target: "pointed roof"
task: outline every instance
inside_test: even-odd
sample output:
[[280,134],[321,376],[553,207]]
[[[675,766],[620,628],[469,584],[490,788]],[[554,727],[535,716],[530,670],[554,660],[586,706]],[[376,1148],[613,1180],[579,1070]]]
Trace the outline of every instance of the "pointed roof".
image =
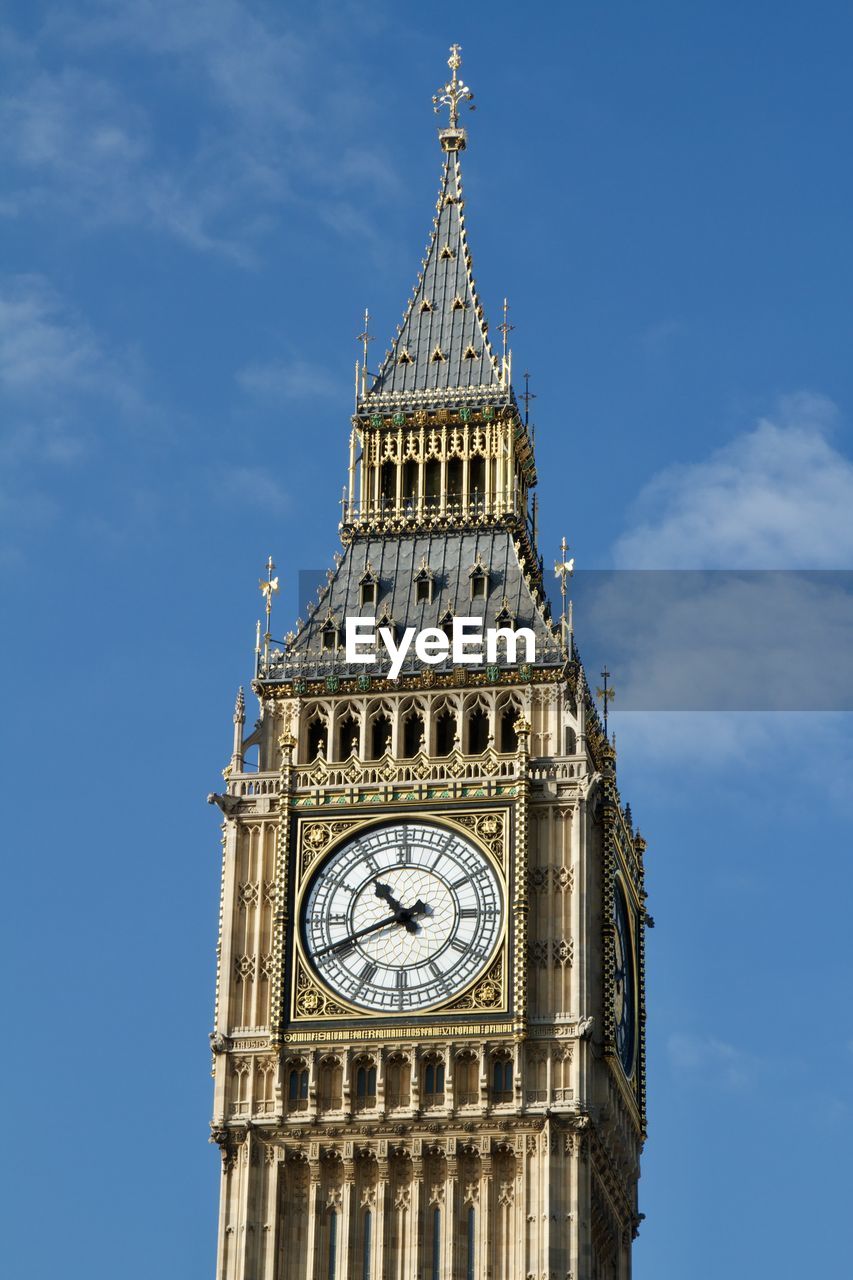
[[501,368],[488,340],[488,326],[475,284],[466,232],[459,150],[446,151],[432,232],[415,288],[392,346],[368,393],[366,406],[389,393],[399,393],[393,398],[404,400],[412,393],[470,388],[506,391]]

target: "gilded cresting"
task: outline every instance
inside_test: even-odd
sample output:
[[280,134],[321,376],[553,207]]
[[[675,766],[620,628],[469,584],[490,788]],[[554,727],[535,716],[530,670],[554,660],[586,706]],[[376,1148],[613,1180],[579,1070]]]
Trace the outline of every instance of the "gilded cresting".
[[[223,868],[214,1059],[214,1133],[223,1155],[218,1268],[220,1280],[398,1280],[513,1280],[530,1275],[617,1280],[630,1275],[631,1241],[638,1225],[637,1183],[644,1132],[643,843],[618,795],[614,752],[598,719],[570,630],[551,618],[530,504],[536,477],[532,442],[512,388],[505,316],[501,355],[494,354],[472,270],[462,189],[460,108],[471,102],[455,45],[436,105],[448,107],[438,201],[427,251],[399,329],[376,375],[360,367],[340,530],[342,547],[313,605],[280,645],[271,640],[272,562],[262,583],[268,624],[257,646],[254,684],[261,716],[247,733],[242,693],[235,708],[233,745],[224,794],[212,797],[223,811]],[[329,949],[363,947],[365,965],[376,969],[388,930],[430,940],[430,888],[400,889],[433,884],[417,840],[436,842],[439,877],[443,842],[497,878],[502,915],[494,949],[471,978],[415,1013],[405,1008],[405,974],[394,1012],[368,1010],[326,980],[304,930],[304,908],[313,880],[365,834],[369,857],[363,883],[345,886],[361,915],[338,925]],[[536,662],[498,660],[476,667],[422,666],[411,657],[394,682],[381,660],[374,668],[346,664],[344,620],[374,615],[381,625],[449,628],[455,617],[475,616],[487,626],[531,627],[536,637]],[[464,889],[448,885],[446,900],[471,913]]]

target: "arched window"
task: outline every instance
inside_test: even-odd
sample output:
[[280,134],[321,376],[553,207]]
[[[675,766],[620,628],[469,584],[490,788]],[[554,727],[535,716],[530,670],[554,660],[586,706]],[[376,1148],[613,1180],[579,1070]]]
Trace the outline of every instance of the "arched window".
[[387,461],[382,464],[380,471],[380,504],[383,509],[394,505],[396,498],[396,467],[394,463]]
[[482,754],[488,746],[489,726],[489,716],[485,708],[478,706],[469,714],[467,721],[468,743],[468,753],[472,755]]
[[288,1075],[287,1100],[288,1110],[302,1110],[307,1109],[309,1075],[307,1067],[299,1064],[293,1064],[290,1069]]
[[425,1107],[443,1106],[444,1100],[445,1070],[442,1061],[428,1060],[425,1065],[423,1079],[423,1095],[422,1100]]
[[410,504],[414,503],[417,499],[418,493],[418,463],[411,461],[404,463],[403,472],[403,499]]
[[357,1066],[356,1077],[356,1109],[372,1108],[376,1102],[376,1083],[377,1075],[375,1066],[369,1063],[363,1063]]
[[454,1096],[456,1104],[460,1106],[475,1105],[479,1100],[479,1064],[476,1055],[469,1051],[465,1051],[457,1058],[454,1077]]
[[403,754],[404,758],[410,759],[416,755],[420,749],[424,731],[424,723],[422,715],[417,711],[411,710],[405,718],[403,726]]
[[469,466],[469,494],[472,501],[482,501],[484,497],[485,485],[485,461],[483,457],[478,456],[471,459]]
[[369,564],[359,582],[360,602],[360,606],[375,606],[378,598],[378,581]]
[[384,712],[379,712],[372,722],[370,736],[370,755],[372,759],[379,759],[385,752],[390,750],[392,729],[391,720]]
[[342,1106],[342,1068],[339,1060],[335,1058],[326,1058],[320,1065],[318,1081],[318,1101],[321,1110],[336,1110]]
[[392,1055],[388,1060],[386,1073],[385,1096],[386,1105],[389,1109],[393,1109],[408,1106],[410,1101],[410,1063],[400,1055]]
[[577,738],[575,730],[567,725],[565,731],[565,755],[572,755],[576,753],[577,747]]
[[499,732],[499,750],[503,753],[515,752],[518,748],[518,741],[516,723],[520,713],[514,704],[507,704],[500,713]]
[[307,749],[308,761],[314,760],[319,755],[326,755],[328,747],[328,735],[326,722],[318,712],[308,724]]
[[498,1058],[494,1061],[493,1068],[492,1093],[493,1102],[512,1102],[513,1080],[513,1068],[511,1060],[507,1058]]
[[460,500],[462,495],[463,475],[463,463],[461,459],[457,458],[452,458],[447,465],[447,495],[450,500],[456,502]]
[[336,757],[339,761],[347,759],[352,755],[357,755],[359,748],[360,727],[357,718],[350,713],[339,721],[337,736],[338,740]]
[[441,483],[441,463],[434,459],[427,462],[425,470],[425,494],[427,510],[435,510],[440,506]]
[[436,743],[435,750],[437,756],[448,756],[453,749],[456,733],[456,718],[453,709],[446,707],[436,716],[435,729]]

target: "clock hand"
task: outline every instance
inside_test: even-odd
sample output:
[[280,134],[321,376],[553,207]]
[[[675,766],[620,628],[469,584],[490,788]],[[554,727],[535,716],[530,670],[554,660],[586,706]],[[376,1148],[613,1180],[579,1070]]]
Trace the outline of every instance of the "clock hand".
[[357,931],[325,947],[314,952],[316,958],[338,949],[360,938],[365,935],[399,922],[399,915],[395,913]]
[[386,901],[391,909],[397,913],[403,912],[402,906],[394,896],[390,885],[377,881],[374,882],[374,888],[376,896]]
[[414,920],[415,915],[428,913],[430,909],[419,899],[410,910],[400,907],[395,913],[361,929],[315,952],[315,957],[319,957],[347,945],[364,936],[395,923],[402,923],[408,932],[417,933],[418,927]]

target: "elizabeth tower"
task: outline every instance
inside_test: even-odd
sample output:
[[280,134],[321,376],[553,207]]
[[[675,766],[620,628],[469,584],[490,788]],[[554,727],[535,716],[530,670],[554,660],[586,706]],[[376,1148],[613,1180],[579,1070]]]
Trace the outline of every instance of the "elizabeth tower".
[[[314,603],[279,647],[260,636],[254,683],[260,719],[247,731],[241,690],[224,794],[212,796],[224,818],[217,998],[212,1042],[215,1085],[213,1136],[223,1155],[217,1280],[628,1280],[637,1222],[639,1158],[644,1136],[644,844],[617,792],[614,751],[598,718],[564,607],[569,564],[561,560],[562,618],[551,617],[530,497],[537,480],[533,442],[513,390],[506,322],[494,351],[473,275],[460,166],[467,139],[458,115],[472,95],[459,77],[456,45],[436,104],[449,108],[436,210],[427,251],[397,334],[376,375],[359,369],[340,533],[342,547]],[[382,643],[370,663],[347,661],[346,619],[371,619],[396,644],[408,628],[432,629],[430,661],[409,652],[395,680]],[[499,632],[493,651],[477,662],[440,654],[462,617]],[[270,566],[266,604],[277,586]]]

